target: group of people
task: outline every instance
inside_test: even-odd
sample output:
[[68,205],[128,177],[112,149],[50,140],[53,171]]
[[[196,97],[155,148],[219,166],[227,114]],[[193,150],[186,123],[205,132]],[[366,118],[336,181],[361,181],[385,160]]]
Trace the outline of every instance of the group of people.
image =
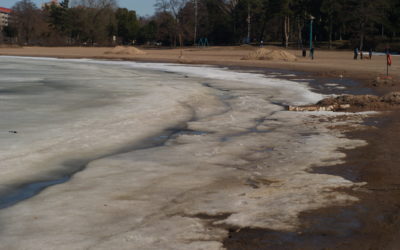
[[[357,60],[359,55],[360,57],[361,60],[364,59],[364,53],[361,49],[360,52],[358,48],[355,48],[354,51],[354,60]],[[372,59],[372,56],[373,52],[372,48],[371,48],[368,53],[368,57],[369,55],[368,59]]]

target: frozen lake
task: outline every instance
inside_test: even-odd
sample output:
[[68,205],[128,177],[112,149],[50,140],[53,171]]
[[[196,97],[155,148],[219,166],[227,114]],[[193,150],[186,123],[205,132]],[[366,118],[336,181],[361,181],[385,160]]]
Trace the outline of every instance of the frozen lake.
[[[322,96],[310,91],[307,84],[280,79],[275,75],[264,75],[203,66],[188,66],[167,64],[85,60],[64,60],[41,58],[0,57],[0,189],[1,249],[52,249],[56,244],[58,249],[220,249],[228,227],[255,227],[279,230],[291,230],[297,226],[297,215],[304,211],[330,205],[355,202],[356,198],[333,190],[339,187],[351,187],[359,185],[337,176],[309,173],[310,167],[339,164],[344,155],[336,150],[364,145],[362,141],[345,139],[339,132],[327,129],[332,123],[322,123],[318,120],[331,114],[292,113],[284,110],[283,104],[305,104],[317,102]],[[355,114],[351,122],[358,123],[360,116]]]

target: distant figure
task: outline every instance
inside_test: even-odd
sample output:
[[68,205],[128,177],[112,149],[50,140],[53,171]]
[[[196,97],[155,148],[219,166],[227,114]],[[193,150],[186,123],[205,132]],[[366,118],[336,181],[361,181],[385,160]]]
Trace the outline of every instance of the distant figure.
[[302,56],[305,57],[307,56],[307,53],[305,48],[303,48],[302,51]]
[[265,47],[264,46],[264,42],[265,41],[261,40],[260,45],[261,48]]
[[369,59],[372,60],[372,55],[373,51],[372,48],[370,48],[369,53]]
[[358,48],[354,48],[354,60],[357,60],[358,58]]
[[208,39],[206,38],[200,38],[198,45],[200,47],[208,47],[209,43],[208,44]]
[[360,60],[363,60],[363,52],[364,51],[360,50]]
[[207,47],[209,46],[208,38],[204,38],[204,46]]
[[314,48],[313,46],[310,50],[310,56],[313,61],[314,59]]

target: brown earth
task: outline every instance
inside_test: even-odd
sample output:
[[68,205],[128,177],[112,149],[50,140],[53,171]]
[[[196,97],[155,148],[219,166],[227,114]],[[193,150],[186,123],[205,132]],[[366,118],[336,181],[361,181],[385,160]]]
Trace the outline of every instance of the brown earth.
[[293,110],[298,111],[302,109],[310,111],[316,110],[337,111],[349,111],[353,112],[364,111],[371,111],[394,110],[400,108],[400,92],[391,92],[382,96],[372,95],[342,95],[335,97],[329,97],[324,99],[313,105],[294,107],[289,107],[289,110]]

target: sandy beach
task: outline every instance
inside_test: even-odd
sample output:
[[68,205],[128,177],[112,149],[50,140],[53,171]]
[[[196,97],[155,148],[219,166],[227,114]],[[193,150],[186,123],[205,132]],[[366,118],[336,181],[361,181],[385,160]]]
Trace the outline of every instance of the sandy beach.
[[[44,234],[43,243],[32,234],[25,239],[21,246],[33,244],[46,248],[46,243],[64,242],[61,248],[89,246],[108,250],[112,246],[126,247],[123,242],[139,242],[136,247],[146,247],[146,242],[155,249],[172,239],[171,248],[182,249],[188,246],[198,249],[355,249],[396,249],[399,220],[397,208],[400,204],[397,179],[400,174],[397,164],[399,130],[397,112],[384,112],[377,116],[346,114],[320,116],[306,115],[301,113],[291,116],[262,99],[269,94],[274,102],[280,102],[281,93],[272,88],[253,87],[245,90],[239,84],[225,85],[223,77],[210,84],[210,89],[223,92],[227,89],[239,97],[236,101],[231,95],[224,103],[211,97],[209,90],[201,88],[181,89],[179,85],[169,95],[183,95],[185,103],[197,112],[197,116],[172,101],[167,103],[173,112],[160,115],[161,120],[181,111],[178,123],[188,123],[188,130],[218,136],[209,141],[196,134],[194,141],[186,134],[173,139],[167,149],[155,148],[149,152],[162,162],[164,155],[177,155],[177,161],[188,166],[185,175],[193,171],[205,180],[201,188],[196,187],[196,176],[187,177],[185,184],[189,192],[181,194],[178,186],[170,185],[183,173],[171,162],[159,185],[152,189],[121,190],[129,184],[123,177],[133,167],[145,176],[149,170],[159,171],[158,167],[144,151],[95,160],[89,164],[89,171],[83,171],[66,186],[61,185],[49,189],[26,206],[22,203],[7,210],[1,221],[7,221],[5,217],[16,218],[19,213],[25,214],[22,219],[33,224],[21,232],[22,221],[11,219],[12,227],[1,236],[8,239],[6,246],[12,248],[20,232],[30,233],[37,226]],[[305,73],[305,78],[338,79],[354,79],[360,83],[356,88],[367,88],[377,95],[399,90],[397,79],[400,75],[400,57],[394,57],[390,75],[394,78],[391,84],[374,85],[374,80],[386,73],[386,56],[373,56],[372,60],[353,60],[351,51],[316,51],[315,60],[300,57],[301,50],[289,50],[299,58],[293,62],[278,60],[241,60],[256,48],[248,47],[224,47],[169,49],[143,49],[144,54],[109,54],[109,48],[24,47],[20,48],[0,48],[0,55],[40,57],[108,59],[107,60],[208,65],[246,69],[272,69]],[[55,210],[69,203],[72,196],[68,195],[46,208],[43,203],[65,193],[74,193],[83,201],[95,196],[94,203],[103,207],[94,209],[99,212],[88,217],[89,224],[77,221],[67,221],[68,216],[79,214],[82,207],[95,205],[86,202],[70,205],[72,214],[55,220],[48,215],[59,216]],[[244,127],[260,130],[277,129],[276,140],[277,149],[253,152],[251,147],[260,147],[272,135],[260,133],[258,140],[243,135]],[[144,215],[152,218],[147,224],[133,217],[124,221],[124,216],[130,216],[129,206],[133,205],[135,191],[140,197],[140,206],[134,209],[136,213],[148,209]],[[284,94],[300,104],[305,100],[314,101],[318,96],[296,96],[303,91],[289,84]],[[193,162],[208,162],[207,168],[199,170],[197,165],[185,159],[184,155],[193,152],[193,142],[202,145]],[[97,186],[105,172],[117,176],[118,185],[109,181],[97,189],[91,189],[85,179]],[[79,238],[82,244],[67,245],[68,237],[59,238],[51,230],[55,228],[70,236]],[[217,153],[210,149],[216,145],[216,138],[221,142],[235,141],[241,147],[220,147]],[[274,164],[253,170],[251,165],[263,166],[262,153],[269,152],[268,161]],[[148,176],[142,180],[132,175],[136,183],[160,181],[160,177]],[[156,241],[141,236],[147,233],[166,235]],[[261,113],[267,114],[270,120],[254,125]],[[228,179],[237,179],[238,183],[246,182],[246,191]],[[150,208],[145,203],[146,199],[161,200]],[[218,166],[237,165],[234,170],[212,167],[213,163]],[[326,136],[323,141],[313,139],[313,129],[320,136]],[[106,167],[122,164],[128,165],[117,171]],[[106,193],[114,187],[122,192],[118,195]],[[76,235],[68,230],[76,224],[80,227]],[[288,151],[294,152],[291,159],[279,154]],[[96,238],[96,245],[78,234]],[[326,148],[326,154],[312,154],[322,147]],[[223,124],[228,124],[232,131],[222,131]],[[91,225],[99,225],[99,229],[89,233]],[[93,139],[93,145],[100,144],[107,145],[106,140],[97,142]],[[241,157],[226,156],[230,150]],[[292,203],[297,205],[291,209],[282,204]],[[137,131],[130,133],[140,139],[142,135]],[[234,190],[227,198],[223,190]],[[115,221],[111,215],[116,213],[122,213]],[[297,190],[289,195],[280,190]],[[252,174],[241,179],[242,171]],[[264,211],[259,209],[280,201]],[[304,168],[292,169],[299,162]],[[300,78],[282,74],[281,78]],[[234,121],[233,117],[244,116],[248,117]],[[190,72],[182,71],[185,76],[193,77]],[[123,137],[115,139],[119,143],[125,142]],[[147,112],[138,109],[139,113],[145,117]],[[191,200],[197,195],[205,200]],[[303,137],[291,132],[295,128]],[[196,99],[199,91],[204,99]],[[236,196],[240,197],[240,204],[235,203]],[[215,174],[215,181],[206,171]],[[162,210],[165,215],[153,216]],[[169,195],[179,197],[168,201]],[[172,224],[183,227],[171,229]],[[259,78],[248,78],[256,83]],[[198,71],[194,76],[200,77],[202,73]],[[151,134],[150,127],[144,132]],[[29,209],[39,212],[30,214]],[[131,229],[136,224],[139,230]],[[102,228],[108,223],[110,228]],[[131,126],[129,119],[125,123]],[[89,188],[89,192],[80,191]]]
[[[145,54],[132,55],[116,54],[108,54],[111,48],[69,47],[33,47],[11,48],[0,48],[0,55],[33,56],[44,57],[77,58],[116,59],[155,62],[165,62],[189,64],[203,64],[229,66],[256,67],[272,68],[299,71],[304,71],[320,73],[324,76],[337,76],[342,75],[345,77],[351,76],[360,79],[369,79],[377,76],[386,74],[386,60],[385,56],[373,56],[372,60],[353,60],[353,51],[342,51],[316,50],[315,55],[315,60],[310,60],[310,57],[302,58],[300,50],[287,50],[298,57],[297,62],[288,62],[277,60],[241,60],[252,51],[256,50],[256,47],[241,46],[243,47],[220,47],[198,48],[168,49],[141,49]],[[393,65],[390,69],[390,74],[394,76],[399,76],[400,68],[400,57],[393,57]]]

